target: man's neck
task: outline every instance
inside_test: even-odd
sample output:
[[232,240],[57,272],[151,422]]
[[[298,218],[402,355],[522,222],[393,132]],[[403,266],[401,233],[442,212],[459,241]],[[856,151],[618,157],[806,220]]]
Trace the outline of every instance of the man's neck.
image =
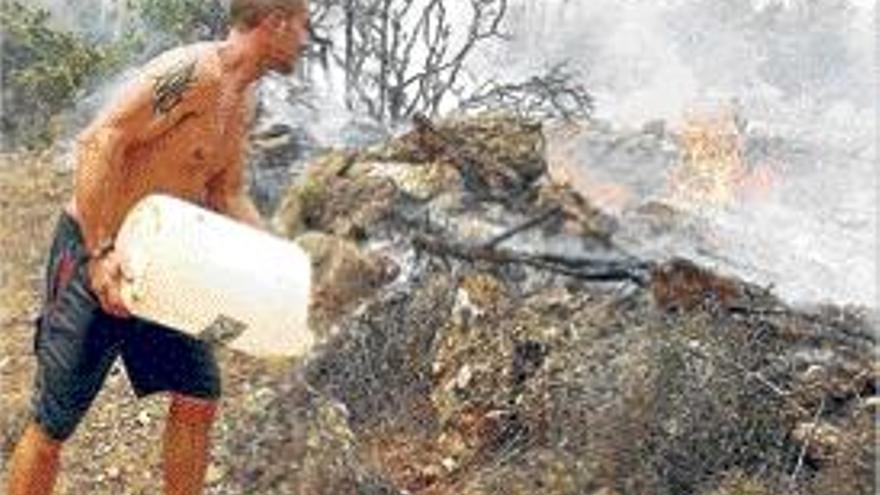
[[243,91],[264,74],[265,70],[259,62],[262,58],[258,52],[258,46],[252,32],[244,32],[233,29],[225,41],[220,44],[219,52],[220,68],[225,77],[235,91]]

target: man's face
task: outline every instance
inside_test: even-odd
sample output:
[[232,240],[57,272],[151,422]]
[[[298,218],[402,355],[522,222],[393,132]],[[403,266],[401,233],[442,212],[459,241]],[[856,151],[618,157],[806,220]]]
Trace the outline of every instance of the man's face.
[[308,36],[308,29],[309,13],[303,12],[278,14],[273,23],[270,35],[268,63],[269,69],[273,70],[282,74],[291,74],[296,62]]

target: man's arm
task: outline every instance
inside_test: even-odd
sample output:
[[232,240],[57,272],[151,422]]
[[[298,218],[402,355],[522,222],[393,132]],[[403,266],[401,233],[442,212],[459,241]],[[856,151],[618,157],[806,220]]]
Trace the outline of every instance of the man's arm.
[[241,193],[232,198],[227,200],[225,213],[232,217],[249,224],[254,227],[263,230],[268,230],[268,227],[250,197],[245,193]]
[[119,285],[122,278],[121,266],[113,245],[118,222],[123,212],[118,211],[123,200],[120,195],[125,183],[124,157],[126,149],[133,140],[134,130],[124,127],[125,119],[112,118],[100,119],[80,135],[78,140],[77,167],[75,175],[74,198],[88,258],[89,283],[105,311],[118,317],[128,317],[128,311],[124,306],[119,293]]
[[123,181],[123,169],[122,159],[130,138],[124,130],[111,125],[102,125],[84,132],[79,138],[77,158],[78,164],[75,176],[75,186],[74,191],[76,206],[87,251],[90,257],[96,257],[111,246],[115,235],[113,224],[116,216],[111,209],[119,202],[117,198]]
[[130,174],[124,162],[125,153],[130,146],[155,139],[176,125],[192,107],[188,93],[192,86],[196,86],[195,70],[196,60],[184,53],[147,69],[128,83],[107,108],[78,138],[74,196],[87,249],[90,254],[96,254],[111,245],[125,212],[120,198]]
[[218,212],[224,214],[262,230],[268,230],[268,227],[244,187],[243,172],[243,159],[236,161],[213,178],[209,183],[208,202],[209,206]]
[[118,256],[112,247],[119,225],[127,212],[126,190],[131,173],[125,160],[126,151],[133,145],[156,139],[178,123],[190,105],[184,101],[184,94],[195,81],[192,77],[195,66],[194,58],[186,58],[174,64],[157,66],[129,83],[111,105],[79,136],[77,146],[77,169],[75,175],[74,199],[87,253],[90,284],[106,311],[117,316],[124,316],[128,314],[120,298],[119,290],[122,274]]
[[208,182],[208,202],[209,206],[219,212],[263,230],[269,229],[246,190],[244,182],[244,173],[248,144],[248,134],[253,115],[254,103],[250,94],[242,110],[243,122],[232,143],[228,161],[219,173]]

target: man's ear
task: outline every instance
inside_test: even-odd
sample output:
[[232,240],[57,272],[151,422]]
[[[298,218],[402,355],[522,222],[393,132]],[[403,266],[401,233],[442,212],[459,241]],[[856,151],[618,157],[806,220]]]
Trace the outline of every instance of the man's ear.
[[284,14],[282,10],[276,10],[271,12],[262,19],[261,24],[263,26],[269,30],[272,31],[276,30],[282,27],[286,20],[286,16]]

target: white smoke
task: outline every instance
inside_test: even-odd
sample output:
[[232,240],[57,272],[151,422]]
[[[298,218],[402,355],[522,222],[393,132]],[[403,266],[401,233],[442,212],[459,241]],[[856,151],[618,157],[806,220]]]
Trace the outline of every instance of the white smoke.
[[[782,178],[771,196],[699,219],[719,244],[709,250],[687,235],[674,233],[663,242],[644,248],[654,253],[691,255],[762,284],[774,284],[784,296],[796,301],[832,301],[876,305],[876,119],[878,86],[875,58],[877,43],[874,1],[868,0],[511,0],[508,28],[514,37],[510,43],[488,46],[468,65],[472,83],[489,78],[514,82],[565,60],[583,75],[581,82],[596,96],[597,116],[618,128],[638,128],[645,122],[663,118],[674,129],[688,109],[737,102],[752,138],[778,144],[774,159]],[[339,74],[316,71],[313,78],[317,91],[310,110],[290,103],[279,80],[268,80],[262,91],[276,120],[299,125],[306,119],[311,133],[321,145],[336,145],[352,118],[339,99]],[[119,10],[122,0],[89,0],[75,4],[58,0],[38,0],[52,7],[60,21],[84,27],[95,36],[113,37],[124,13]],[[654,185],[656,197],[669,171],[655,164],[637,169],[638,180]],[[633,178],[599,162],[582,165],[622,183]],[[114,84],[107,84],[88,101],[103,102]],[[86,106],[85,116],[100,104]]]
[[[647,122],[662,119],[674,130],[689,110],[735,104],[746,122],[751,142],[770,143],[771,156],[751,155],[749,159],[773,161],[780,180],[770,195],[725,209],[698,214],[690,226],[699,225],[696,237],[692,228],[669,233],[640,248],[649,255],[685,255],[758,283],[775,286],[780,294],[793,301],[852,303],[876,306],[876,118],[877,104],[875,4],[868,0],[605,0],[581,1],[549,0],[514,4],[510,26],[515,36],[514,48],[485,55],[476,71],[495,73],[497,77],[524,74],[567,59],[583,74],[582,82],[597,98],[597,116],[619,129],[637,129]],[[661,196],[669,170],[657,160],[627,167],[583,155],[585,175],[627,184],[653,185],[636,191],[646,200]]]

